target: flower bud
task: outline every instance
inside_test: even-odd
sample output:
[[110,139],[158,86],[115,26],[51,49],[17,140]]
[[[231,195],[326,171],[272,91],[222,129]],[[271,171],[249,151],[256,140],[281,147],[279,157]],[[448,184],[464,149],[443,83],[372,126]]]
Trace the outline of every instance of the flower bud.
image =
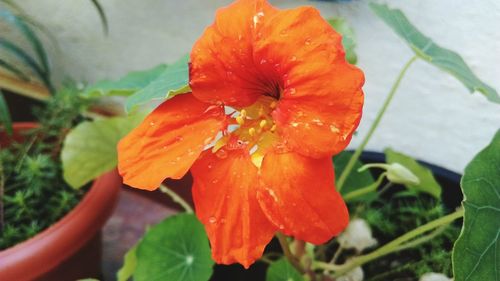
[[387,166],[387,179],[393,183],[406,185],[407,184],[414,185],[418,185],[420,182],[419,178],[412,172],[409,169],[402,165],[398,163],[393,163]]

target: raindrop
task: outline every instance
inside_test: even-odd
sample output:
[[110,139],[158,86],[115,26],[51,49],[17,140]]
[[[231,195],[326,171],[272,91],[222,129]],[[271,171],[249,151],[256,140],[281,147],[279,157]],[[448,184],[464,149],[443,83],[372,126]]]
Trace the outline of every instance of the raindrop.
[[287,33],[289,32],[287,30],[283,30],[281,31],[280,32],[280,36],[284,37],[288,35]]
[[289,91],[290,95],[294,95],[296,93],[296,89],[294,88],[290,88]]
[[280,230],[283,230],[285,228],[283,224],[280,224],[279,227]]
[[150,127],[151,125],[152,127],[155,126],[155,122],[151,121],[150,123]]
[[182,141],[183,139],[183,137],[181,136],[176,136],[175,139],[176,142]]
[[217,220],[214,216],[210,216],[208,221],[210,222],[208,223],[214,224],[218,221]]
[[267,61],[264,59],[263,58],[260,62],[261,65],[266,63]]
[[193,264],[194,258],[192,255],[188,255],[187,257],[186,255],[186,259],[185,261],[187,265],[189,265]]
[[312,42],[313,41],[309,38],[308,37],[305,41],[305,45],[310,45]]
[[296,61],[297,59],[297,57],[296,56],[292,56],[290,60],[292,61]]

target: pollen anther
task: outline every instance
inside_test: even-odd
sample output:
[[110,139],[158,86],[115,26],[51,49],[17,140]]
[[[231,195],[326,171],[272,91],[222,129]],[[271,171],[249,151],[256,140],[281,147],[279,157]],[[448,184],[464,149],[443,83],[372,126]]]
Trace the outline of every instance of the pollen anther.
[[267,120],[261,120],[259,124],[260,128],[264,128],[267,124]]
[[238,116],[235,118],[237,123],[241,126],[242,125],[245,123],[245,119],[240,115],[241,116]]
[[248,132],[250,136],[255,136],[256,132],[255,127],[254,129],[253,127],[249,129]]

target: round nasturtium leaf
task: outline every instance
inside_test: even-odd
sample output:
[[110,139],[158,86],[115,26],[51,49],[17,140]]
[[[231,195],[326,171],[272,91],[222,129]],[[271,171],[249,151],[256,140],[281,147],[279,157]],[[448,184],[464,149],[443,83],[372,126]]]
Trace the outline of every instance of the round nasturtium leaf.
[[266,281],[303,281],[305,280],[299,272],[284,258],[283,258],[273,263],[272,263],[268,269],[266,276]]
[[134,281],[162,281],[166,280],[185,281],[206,281],[211,277],[214,263],[211,256],[208,239],[202,224],[197,219],[193,214],[182,214],[170,217],[153,227],[147,232],[138,246],[136,254],[137,258],[137,266],[134,275]]

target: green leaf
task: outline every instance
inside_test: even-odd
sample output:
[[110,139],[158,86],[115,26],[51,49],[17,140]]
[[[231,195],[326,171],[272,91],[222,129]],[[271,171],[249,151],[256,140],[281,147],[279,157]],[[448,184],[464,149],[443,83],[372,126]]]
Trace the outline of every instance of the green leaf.
[[328,20],[328,21],[331,26],[338,32],[342,35],[342,43],[344,48],[347,61],[352,64],[357,64],[357,56],[355,52],[355,48],[356,44],[355,39],[355,35],[353,29],[349,25],[345,19],[341,18],[336,18]]
[[142,89],[148,85],[153,81],[162,73],[166,70],[167,66],[162,64],[151,69],[142,71],[131,72],[124,77],[116,81],[112,81],[106,80],[100,81],[86,88],[82,95],[82,96],[91,98],[95,97],[110,96],[129,96],[138,91]]
[[75,188],[79,188],[104,173],[113,169],[117,164],[117,154],[116,147],[120,139],[135,127],[142,119],[142,115],[134,115],[127,117],[117,117],[83,122],[71,130],[65,138],[61,155],[64,178],[71,187]]
[[137,251],[137,266],[134,276],[134,281],[161,281],[165,280],[186,281],[205,281],[209,279],[212,274],[214,262],[212,261],[210,249],[207,237],[203,226],[193,214],[180,214],[168,218],[150,229],[145,235],[139,245]]
[[[356,171],[363,166],[362,162],[358,160],[355,164],[353,169],[351,173],[347,178],[344,184],[344,188],[341,190],[341,194],[345,195],[351,192],[370,185],[374,183],[375,181],[370,171],[366,170],[361,172]],[[348,151],[344,151],[334,157],[334,162],[335,174],[340,175],[343,171],[353,153]],[[361,196],[357,197],[352,201],[369,201],[373,199],[377,196],[377,192],[371,192]],[[338,179],[338,177],[335,178]]]
[[178,94],[189,92],[189,66],[188,68],[189,55],[185,55],[180,60],[169,66],[153,81],[143,89],[137,92],[128,98],[126,102],[126,109],[129,111],[139,105],[147,103],[154,100],[164,100],[172,97]]
[[109,32],[109,28],[107,18],[103,8],[102,7],[98,0],[91,0],[91,1],[93,5],[96,9],[99,15],[103,28],[105,34],[107,35]]
[[119,270],[116,277],[118,281],[126,281],[130,279],[133,275],[135,271],[137,264],[137,258],[136,254],[137,248],[138,245],[136,244],[125,254],[124,259],[124,263],[122,267]]
[[13,14],[7,9],[2,9],[0,12],[0,18],[17,28],[21,33],[28,41],[31,45],[35,51],[42,65],[42,69],[47,75],[50,73],[47,55],[43,46],[40,40],[36,34],[26,23],[24,19]]
[[0,91],[0,125],[3,125],[8,135],[12,135],[13,131],[12,125],[12,121],[10,115],[10,114],[7,103],[1,90]]
[[303,281],[305,280],[299,272],[284,258],[282,258],[275,262],[270,265],[267,272],[266,277],[266,281]]
[[440,184],[436,181],[431,170],[425,167],[412,158],[404,154],[400,153],[389,148],[384,151],[386,158],[386,162],[390,164],[394,163],[398,163],[410,170],[413,174],[419,178],[420,182],[419,184],[407,184],[405,185],[407,188],[416,190],[416,191],[428,193],[436,198],[440,198],[441,194],[441,188]]
[[374,13],[393,29],[396,33],[406,41],[417,55],[424,60],[453,75],[465,85],[471,93],[477,91],[482,92],[491,102],[500,103],[500,97],[495,89],[480,80],[470,69],[460,55],[453,51],[443,48],[436,44],[429,38],[423,34],[415,27],[411,24],[401,10],[397,9],[390,9],[387,5],[370,3],[370,6]]
[[500,281],[500,161],[500,129],[490,144],[477,155],[467,166],[461,181],[461,185],[465,200],[463,204],[465,210],[463,227],[460,235],[454,246],[453,253],[453,261],[454,281]]

